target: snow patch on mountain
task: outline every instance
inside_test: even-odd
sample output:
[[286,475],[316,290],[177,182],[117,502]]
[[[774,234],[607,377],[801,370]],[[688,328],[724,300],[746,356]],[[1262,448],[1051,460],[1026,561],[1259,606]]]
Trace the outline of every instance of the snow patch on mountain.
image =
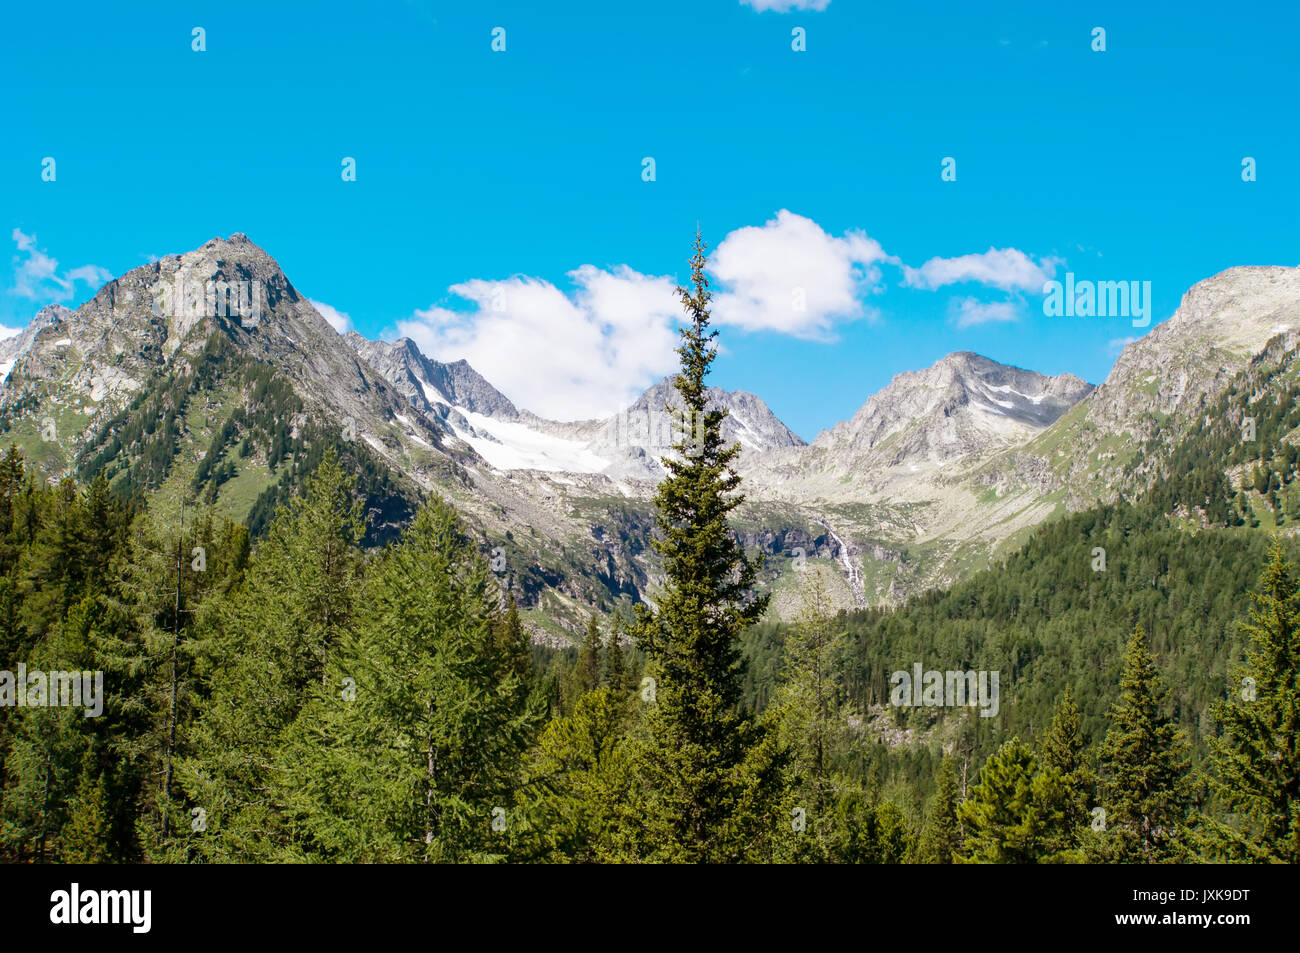
[[537,431],[521,423],[497,419],[458,407],[458,414],[465,419],[472,429],[457,428],[455,416],[450,419],[458,437],[468,444],[493,467],[500,470],[534,470],[575,473],[600,473],[610,466],[610,461],[591,451],[585,443],[566,439]]

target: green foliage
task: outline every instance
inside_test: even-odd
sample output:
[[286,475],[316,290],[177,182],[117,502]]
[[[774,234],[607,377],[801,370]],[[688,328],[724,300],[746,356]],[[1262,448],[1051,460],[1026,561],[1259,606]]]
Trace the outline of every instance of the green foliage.
[[1059,847],[1055,834],[1063,824],[1063,806],[1067,800],[1064,781],[1056,768],[1039,765],[1032,752],[1017,736],[1002,745],[981,770],[979,783],[958,809],[958,817],[966,832],[965,841],[955,860],[960,863],[1035,863],[1059,861]]
[[1062,779],[1065,802],[1060,813],[1060,821],[1052,844],[1054,851],[1077,860],[1082,858],[1077,852],[1084,847],[1092,806],[1095,802],[1096,777],[1090,765],[1087,740],[1083,733],[1080,714],[1068,684],[1055,712],[1049,729],[1040,746],[1040,757],[1044,768],[1054,770]]
[[1241,627],[1250,640],[1244,663],[1234,672],[1227,697],[1215,706],[1214,718],[1221,731],[1211,741],[1210,774],[1214,790],[1227,818],[1208,818],[1211,855],[1230,861],[1300,863],[1300,597],[1292,566],[1279,542],[1274,544],[1257,593],[1253,593],[1250,620]]
[[667,579],[654,612],[638,605],[637,638],[650,660],[650,673],[657,681],[657,699],[648,716],[648,739],[640,763],[649,794],[646,819],[656,859],[673,862],[723,862],[756,858],[775,828],[781,764],[771,732],[742,708],[739,639],[744,629],[761,618],[768,600],[752,593],[758,567],[743,554],[726,518],[744,499],[737,492],[741,479],[730,469],[740,445],[723,446],[722,429],[725,409],[709,408],[705,378],[716,353],[708,310],[710,295],[705,274],[705,244],[697,235],[692,260],[692,289],[679,289],[690,322],[681,330],[681,371],[674,381],[685,408],[680,416],[682,439],[663,463],[668,472],[655,497],[660,538],[653,541]]
[[542,732],[529,764],[527,790],[533,794],[527,809],[530,820],[524,856],[540,861],[584,863],[636,861],[645,851],[638,809],[640,793],[635,768],[635,748],[631,733],[636,720],[630,695],[612,688],[600,688],[581,697],[571,715],[554,718]]
[[[1069,516],[1040,528],[1005,562],[948,590],[923,593],[896,610],[862,610],[846,616],[850,652],[841,669],[848,700],[860,712],[889,702],[889,673],[919,659],[929,668],[1000,672],[1001,684],[1016,689],[995,718],[965,720],[945,726],[958,734],[959,748],[982,760],[1010,733],[1031,739],[1050,723],[1055,703],[1067,684],[1079,709],[1083,735],[1100,740],[1107,726],[1107,712],[1119,689],[1125,642],[1135,623],[1142,622],[1160,656],[1161,675],[1173,688],[1173,713],[1203,751],[1199,729],[1222,690],[1230,660],[1241,652],[1242,640],[1237,624],[1268,546],[1267,537],[1242,530],[1188,531],[1149,505],[1116,504]],[[890,709],[890,718],[901,727],[936,731],[948,720],[945,708]],[[1095,548],[1105,549],[1106,569],[1093,570]]]
[[350,862],[481,861],[503,857],[511,825],[521,821],[507,811],[519,791],[519,761],[529,742],[535,716],[524,703],[519,679],[501,655],[496,629],[500,612],[486,561],[468,544],[457,516],[448,505],[436,499],[422,509],[402,539],[375,566],[366,587],[363,616],[331,657],[323,684],[295,724],[276,766],[278,798],[285,803],[289,858]]
[[1134,627],[1125,656],[1125,668],[1120,687],[1120,694],[1111,711],[1109,728],[1100,750],[1100,801],[1105,813],[1105,829],[1096,848],[1098,857],[1113,863],[1163,863],[1179,857],[1190,802],[1189,761],[1186,743],[1166,710],[1165,695],[1141,625]]
[[1227,385],[1216,401],[1203,407],[1202,425],[1189,431],[1174,448],[1164,447],[1165,435],[1159,432],[1138,454],[1139,459],[1161,461],[1162,477],[1144,494],[1143,501],[1165,512],[1181,511],[1198,514],[1210,525],[1236,526],[1245,525],[1247,501],[1234,495],[1225,476],[1225,470],[1251,464],[1245,478],[1253,491],[1266,497],[1296,480],[1300,449],[1286,438],[1300,425],[1300,382],[1295,373],[1296,349],[1287,350],[1281,338],[1276,339]]
[[917,846],[915,861],[922,864],[949,864],[954,862],[954,856],[964,842],[964,836],[958,814],[959,802],[955,768],[951,758],[943,758],[937,780],[937,788]]
[[589,620],[586,636],[582,644],[579,655],[578,668],[581,686],[584,692],[594,691],[600,684],[601,667],[600,656],[600,635],[598,623],[594,613]]
[[285,840],[276,808],[266,797],[282,738],[307,702],[311,689],[325,683],[329,655],[353,630],[360,598],[362,558],[356,547],[365,527],[353,482],[330,456],[308,481],[305,492],[281,512],[253,554],[242,585],[213,609],[207,695],[193,730],[192,754],[181,763],[179,774],[190,808],[203,811],[208,829],[192,839],[192,848],[208,859],[250,859],[266,856]]
[[[1139,455],[1161,478],[1136,502],[1102,506],[1046,524],[999,564],[948,590],[919,595],[902,607],[833,615],[814,575],[793,625],[765,622],[759,561],[748,559],[735,535],[737,447],[722,444],[723,411],[708,408],[705,379],[715,354],[703,244],[697,237],[679,356],[684,432],[654,501],[664,589],[630,621],[593,596],[583,645],[556,650],[531,642],[513,595],[505,599],[450,504],[436,498],[416,513],[411,492],[358,445],[309,420],[289,383],[213,334],[202,352],[162,373],[88,442],[75,464],[80,481],[45,484],[15,447],[0,455],[0,664],[104,673],[104,717],[87,719],[80,708],[0,705],[0,860],[25,862],[262,861],[1024,863],[1185,861],[1296,862],[1300,857],[1300,610],[1294,544],[1250,530],[1300,519],[1297,356],[1277,340],[1204,411],[1204,424],[1175,445],[1160,431]],[[919,660],[927,668],[999,671],[1005,695],[998,715],[888,706],[889,673]],[[243,527],[219,516],[225,486],[255,465],[274,474]],[[594,517],[625,542],[649,529],[647,508],[617,503]],[[181,452],[201,425],[209,435],[203,457],[181,464]],[[572,574],[589,573],[589,552],[573,546],[562,556]],[[541,566],[520,570],[524,591],[549,579]],[[1205,756],[1206,776],[1193,778],[1191,758]],[[181,500],[151,492],[170,479]]]

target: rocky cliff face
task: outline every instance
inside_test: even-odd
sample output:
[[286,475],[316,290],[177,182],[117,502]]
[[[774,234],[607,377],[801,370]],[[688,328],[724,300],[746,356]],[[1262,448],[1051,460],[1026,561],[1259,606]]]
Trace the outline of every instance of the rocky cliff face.
[[925,370],[898,374],[884,389],[869,398],[853,418],[821,433],[808,447],[774,452],[752,461],[747,477],[777,498],[840,502],[871,499],[934,499],[939,488],[967,478],[970,473],[1000,453],[1026,444],[1090,394],[1093,386],[1070,374],[1053,377],[1002,364],[970,352],[955,352]]
[[965,350],[948,355],[926,370],[898,374],[887,387],[869,399],[853,418],[818,436],[812,448],[854,463],[874,463],[885,467],[937,465],[971,454],[1021,444],[1056,421],[1064,412],[1092,392],[1093,386],[1070,374],[1053,377],[999,363]]
[[513,403],[481,376],[464,359],[447,364],[427,358],[410,338],[402,338],[394,342],[370,341],[353,330],[344,337],[347,343],[386,379],[413,405],[427,412],[439,406],[462,409],[506,420],[516,420],[521,415]]

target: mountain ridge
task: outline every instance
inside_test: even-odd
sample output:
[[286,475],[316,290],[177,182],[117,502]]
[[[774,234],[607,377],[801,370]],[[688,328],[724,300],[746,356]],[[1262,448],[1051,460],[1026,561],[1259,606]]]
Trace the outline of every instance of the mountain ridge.
[[[619,414],[585,421],[549,421],[519,407],[466,361],[436,362],[407,337],[386,343],[335,331],[265,252],[240,233],[126,272],[75,309],[44,307],[19,334],[0,343],[0,427],[51,478],[94,466],[170,493],[198,492],[242,520],[258,500],[283,500],[322,440],[375,460],[371,491],[445,495],[462,511],[485,548],[500,546],[510,559],[502,584],[516,592],[536,631],[563,640],[585,622],[583,606],[652,600],[659,572],[650,547],[653,490],[674,437],[670,407],[681,406],[669,376],[652,384]],[[895,603],[918,591],[948,584],[985,565],[1045,519],[1145,485],[1156,473],[1135,456],[1154,439],[1171,443],[1195,425],[1195,415],[1272,337],[1300,334],[1300,268],[1250,267],[1225,271],[1189,289],[1176,315],[1126,347],[1105,380],[1095,387],[1072,374],[1044,375],[967,351],[954,351],[927,368],[899,373],[854,412],[807,443],[787,428],[756,393],[710,388],[710,403],[728,410],[723,436],[738,442],[746,502],[736,514],[741,541],[769,556],[762,584],[773,591],[779,612],[790,610],[798,551],[832,571],[832,600],[843,607]],[[225,295],[224,307],[212,308],[210,287]],[[383,517],[394,530],[404,505]]]

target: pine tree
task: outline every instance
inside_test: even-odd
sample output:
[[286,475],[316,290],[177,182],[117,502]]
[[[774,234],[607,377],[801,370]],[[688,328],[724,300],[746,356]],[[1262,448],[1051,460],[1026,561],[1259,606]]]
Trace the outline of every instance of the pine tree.
[[944,756],[938,774],[936,790],[917,847],[916,862],[923,864],[950,864],[963,841],[962,829],[958,817],[959,802],[955,767],[952,758]]
[[1051,832],[1060,825],[1064,783],[1055,769],[1040,770],[1033,753],[1017,736],[1002,745],[988,760],[980,773],[979,782],[958,809],[958,816],[966,831],[966,840],[956,859],[958,863],[1034,863],[1057,860]]
[[722,427],[726,409],[710,408],[705,379],[716,352],[709,311],[710,293],[704,271],[706,245],[697,234],[691,265],[691,290],[678,289],[688,316],[677,351],[682,367],[674,382],[684,408],[678,416],[683,436],[663,462],[668,474],[654,496],[659,534],[653,546],[662,559],[666,580],[654,612],[638,605],[637,637],[648,657],[657,688],[648,718],[649,740],[643,761],[644,777],[652,793],[647,821],[656,843],[655,859],[674,861],[738,861],[755,855],[776,825],[781,763],[768,733],[741,706],[742,671],[738,642],[740,634],[763,615],[769,599],[752,595],[758,566],[744,555],[727,521],[743,498],[737,492],[741,480],[731,469],[740,445],[723,446]]
[[530,835],[523,839],[528,859],[547,862],[600,863],[636,861],[644,851],[638,807],[639,793],[632,754],[630,696],[608,687],[587,693],[578,700],[571,715],[554,718],[543,731],[530,760],[528,788],[536,792],[533,804],[529,807]]
[[529,649],[529,637],[522,624],[514,594],[508,594],[505,611],[496,625],[492,657],[500,661],[496,676],[498,681],[504,681],[513,675],[519,702],[523,702],[533,689],[533,664]]
[[1211,821],[1212,854],[1233,861],[1300,864],[1300,683],[1300,592],[1280,540],[1274,540],[1258,591],[1252,594],[1250,621],[1241,625],[1249,640],[1245,663],[1234,675],[1234,682],[1227,699],[1216,704],[1213,713],[1222,733],[1210,739],[1212,784],[1219,803],[1233,815],[1229,822]]
[[283,737],[317,687],[324,687],[328,659],[335,647],[353,631],[360,600],[363,567],[358,546],[365,529],[355,478],[345,473],[331,452],[304,483],[303,493],[280,510],[251,559],[244,581],[214,613],[212,643],[207,652],[216,667],[192,733],[190,754],[178,764],[178,777],[190,804],[183,813],[202,810],[206,828],[199,837],[191,831],[179,831],[193,848],[212,860],[253,860],[275,854],[287,835],[280,827],[278,807],[266,796]]
[[578,680],[582,693],[593,691],[600,686],[601,665],[600,660],[600,635],[597,619],[594,612],[589,619],[586,635],[580,649],[578,663]]
[[[1067,685],[1064,693],[1055,711],[1051,725],[1041,745],[1041,763],[1046,768],[1055,769],[1061,777],[1066,800],[1062,808],[1062,824],[1055,837],[1055,849],[1059,851],[1076,851],[1081,847],[1090,819],[1096,781],[1095,775],[1088,762],[1087,745],[1083,732],[1080,712]],[[1082,860],[1078,855],[1072,859]]]
[[1101,748],[1100,799],[1105,815],[1105,830],[1096,848],[1098,859],[1116,863],[1160,863],[1178,858],[1190,797],[1187,746],[1171,717],[1161,712],[1167,699],[1140,623],[1134,628],[1127,650],[1119,697],[1109,713],[1110,724]]
[[623,625],[617,617],[610,633],[606,654],[605,684],[615,693],[626,693],[631,690],[632,684],[625,649],[620,638]]
[[866,789],[841,777],[834,784],[835,797],[831,809],[831,821],[824,839],[825,855],[818,856],[810,852],[795,859],[846,864],[899,864],[907,862],[916,848],[914,832],[905,814],[892,801],[877,802]]
[[845,741],[847,719],[836,696],[834,664],[843,641],[842,632],[837,631],[821,573],[809,568],[802,584],[801,603],[793,626],[788,631],[785,645],[783,680],[776,694],[782,748],[788,753],[790,782],[785,805],[787,814],[800,811],[805,828],[797,838],[787,838],[798,850],[788,858],[814,862],[826,856],[835,818],[831,810],[834,760]]
[[494,634],[501,609],[485,558],[473,547],[451,505],[435,497],[419,511],[398,545],[389,548],[368,577],[361,617],[332,655],[325,683],[293,726],[276,762],[276,802],[283,804],[289,838],[283,857],[346,862],[456,862],[494,860],[506,854],[518,817],[521,758],[538,717],[523,700],[517,674],[505,674]]
[[819,817],[826,807],[830,758],[842,732],[840,728],[843,720],[834,696],[833,664],[841,639],[834,629],[824,582],[819,572],[809,571],[804,583],[802,603],[786,643],[785,662],[785,680],[777,702],[783,709],[783,732],[793,752],[790,771],[802,782],[810,808]]
[[[82,712],[71,708],[27,707],[11,720],[9,746],[6,756],[6,788],[4,792],[4,822],[0,827],[0,846],[5,854],[22,861],[43,863],[59,860],[58,834],[67,822],[88,749]],[[33,667],[42,664],[32,660]]]
[[916,835],[905,813],[893,801],[885,801],[875,807],[874,834],[876,845],[876,856],[872,862],[883,864],[901,864],[906,862],[916,849]]
[[112,859],[109,851],[111,810],[106,794],[103,776],[91,778],[90,774],[83,774],[74,797],[68,808],[69,817],[61,833],[61,860],[65,863],[79,864],[104,863]]
[[156,509],[139,513],[131,528],[121,590],[120,609],[130,615],[128,625],[101,627],[98,638],[106,679],[112,683],[121,706],[113,712],[114,745],[121,762],[138,775],[139,789],[128,799],[144,808],[134,819],[135,836],[143,853],[154,860],[186,860],[184,850],[170,855],[167,846],[174,828],[188,826],[180,801],[182,793],[174,782],[175,768],[189,751],[192,723],[205,686],[200,671],[212,663],[203,657],[211,632],[208,617],[222,597],[236,585],[245,568],[250,548],[246,528],[202,511],[187,514],[183,529],[178,519],[161,519]]

